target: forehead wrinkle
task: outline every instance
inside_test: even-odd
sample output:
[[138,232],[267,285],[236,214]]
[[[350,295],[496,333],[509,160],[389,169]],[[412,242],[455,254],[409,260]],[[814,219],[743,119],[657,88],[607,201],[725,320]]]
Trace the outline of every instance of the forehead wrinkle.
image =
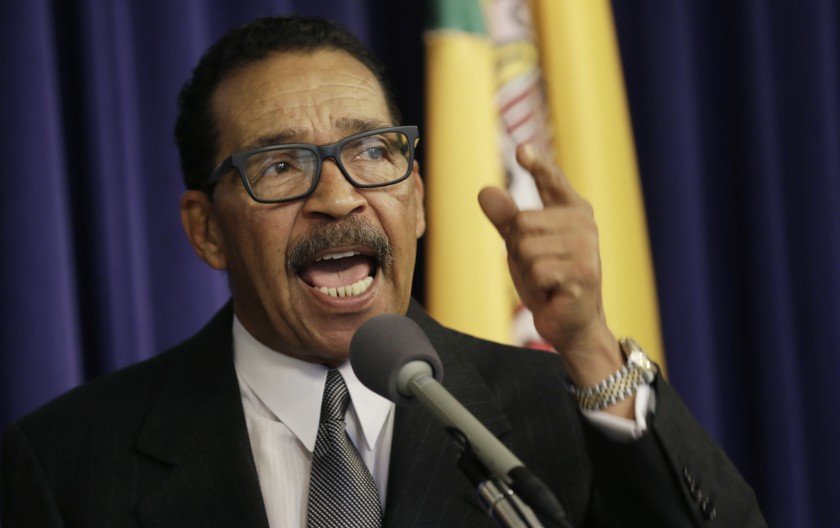
[[[284,128],[277,132],[271,132],[254,137],[245,138],[238,146],[238,150],[247,150],[264,146],[288,143],[303,143],[312,141],[317,132],[314,125],[311,130],[304,127],[290,127]],[[325,123],[329,123],[344,134],[349,135],[369,130],[391,126],[390,118],[373,116],[360,118],[347,116],[334,117],[326,115],[322,117]],[[334,96],[325,96],[317,101],[295,104],[294,109],[298,110],[302,109],[311,110],[318,114],[320,109],[327,110],[331,109],[330,103],[349,98],[355,101],[356,97],[345,94]],[[290,108],[267,108],[257,115],[251,117],[248,121],[255,122],[266,120],[276,121],[279,126],[283,125],[283,111]],[[334,140],[341,139],[337,136]],[[388,116],[387,112],[383,115]]]
[[[322,85],[313,88],[287,89],[281,92],[268,90],[260,92],[266,94],[261,97],[255,97],[247,104],[239,105],[231,117],[245,121],[255,122],[264,119],[266,115],[272,115],[292,110],[314,110],[316,114],[321,110],[329,109],[329,104],[349,99],[352,106],[358,107],[358,101],[365,101],[372,102],[371,109],[378,106],[387,115],[387,106],[382,93],[378,90],[367,88],[363,90],[368,93],[359,93],[360,86],[349,85],[331,85],[330,88],[340,88],[336,90],[324,90]],[[371,118],[370,121],[383,122],[382,119]],[[256,112],[248,117],[248,112]],[[255,90],[250,93],[261,93]],[[295,102],[287,102],[287,98]],[[276,100],[279,104],[271,104]]]
[[[326,83],[306,73],[317,73],[318,69],[310,71],[296,77],[301,86],[289,86],[289,79],[275,76],[261,81],[254,86],[246,88],[247,92],[268,95],[255,101],[255,103],[265,103],[273,99],[281,99],[285,97],[299,97],[303,95],[303,99],[311,99],[313,104],[319,104],[326,101],[343,97],[360,98],[368,97],[374,101],[385,101],[384,93],[378,83],[367,76],[346,72],[333,74]],[[316,97],[323,93],[321,99]],[[341,76],[348,79],[342,80]]]
[[[215,95],[216,103],[221,102],[222,95],[248,94],[244,100],[234,95],[234,104],[226,105],[230,122],[239,124],[238,129],[245,137],[236,143],[236,150],[240,151],[270,144],[312,142],[331,127],[347,135],[366,130],[393,125],[382,87],[364,66],[358,63],[359,71],[350,71],[328,68],[319,68],[316,60],[295,77],[273,74],[269,76],[249,75],[247,70],[221,82],[234,91],[218,90]],[[334,115],[336,107],[366,109],[360,118],[345,115]],[[298,114],[302,111],[310,114],[309,123],[299,126]],[[330,74],[327,81],[323,81],[325,71]]]

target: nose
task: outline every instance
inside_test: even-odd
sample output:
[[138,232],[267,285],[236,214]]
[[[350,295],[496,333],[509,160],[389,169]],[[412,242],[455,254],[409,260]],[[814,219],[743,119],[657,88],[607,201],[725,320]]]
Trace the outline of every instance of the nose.
[[354,213],[359,213],[364,209],[366,201],[363,195],[346,179],[333,159],[324,159],[322,166],[319,182],[311,195],[306,198],[303,207],[304,213],[309,216],[324,217],[331,219],[339,219]]

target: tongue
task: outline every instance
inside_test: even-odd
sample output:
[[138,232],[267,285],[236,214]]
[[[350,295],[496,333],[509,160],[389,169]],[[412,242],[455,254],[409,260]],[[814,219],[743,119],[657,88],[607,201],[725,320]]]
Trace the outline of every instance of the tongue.
[[340,286],[348,286],[368,276],[373,268],[369,258],[362,256],[352,256],[343,258],[313,262],[301,270],[300,277],[311,286],[318,287],[336,288]]

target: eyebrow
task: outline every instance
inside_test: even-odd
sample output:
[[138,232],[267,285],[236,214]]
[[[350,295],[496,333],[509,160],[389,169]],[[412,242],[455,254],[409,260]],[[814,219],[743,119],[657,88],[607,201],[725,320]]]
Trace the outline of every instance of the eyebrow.
[[250,150],[263,147],[291,143],[297,143],[296,138],[304,137],[307,133],[305,129],[299,128],[286,128],[277,133],[260,137],[241,146],[238,150],[241,151]]
[[375,129],[393,126],[390,122],[373,119],[363,119],[341,118],[336,121],[335,126],[349,135]]
[[[260,137],[253,141],[247,143],[240,148],[239,151],[250,150],[267,146],[298,143],[306,143],[300,139],[305,137],[311,132],[302,128],[287,128],[270,135]],[[373,119],[340,118],[336,121],[334,126],[347,136],[366,131],[393,126],[390,122],[381,120]]]

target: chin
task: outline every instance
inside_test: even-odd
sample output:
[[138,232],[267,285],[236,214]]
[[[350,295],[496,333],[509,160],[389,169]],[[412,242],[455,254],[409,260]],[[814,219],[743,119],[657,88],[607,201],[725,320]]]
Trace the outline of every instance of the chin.
[[318,362],[335,366],[344,362],[349,358],[349,348],[350,342],[355,332],[355,328],[351,331],[343,332],[337,332],[330,336],[325,341],[317,343],[312,348],[313,356],[316,357]]

